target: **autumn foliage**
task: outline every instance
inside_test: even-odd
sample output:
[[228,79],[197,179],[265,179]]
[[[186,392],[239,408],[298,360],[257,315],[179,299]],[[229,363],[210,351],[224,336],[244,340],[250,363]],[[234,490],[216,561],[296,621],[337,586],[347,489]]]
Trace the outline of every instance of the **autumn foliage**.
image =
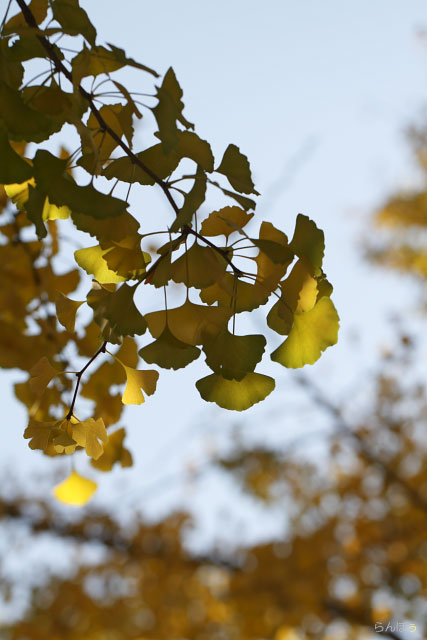
[[[268,327],[285,338],[270,358],[285,367],[296,368],[316,362],[324,350],[337,342],[338,316],[331,299],[332,288],[323,271],[324,233],[303,213],[297,216],[291,240],[266,220],[256,229],[254,216],[256,192],[247,158],[234,143],[227,146],[219,161],[214,159],[210,144],[197,135],[184,114],[183,94],[172,67],[161,80],[153,69],[128,57],[120,47],[97,44],[97,32],[77,0],[33,0],[29,6],[17,0],[18,14],[3,19],[0,76],[0,182],[4,184],[2,226],[3,300],[0,366],[19,368],[29,373],[29,382],[17,386],[16,395],[28,408],[29,422],[24,434],[31,447],[51,456],[70,455],[83,448],[95,467],[107,472],[115,464],[130,465],[132,458],[123,445],[123,431],[111,433],[125,405],[141,405],[156,389],[160,372],[150,366],[178,370],[204,355],[208,374],[195,383],[202,399],[239,412],[266,398],[274,389],[275,379],[256,370],[267,348],[267,335],[238,335],[238,314],[255,310],[273,300],[265,315]],[[142,215],[129,204],[136,191],[155,187],[161,191],[172,214],[162,229],[155,212]],[[74,251],[75,269],[59,272],[62,257],[69,255],[61,228],[71,240],[80,231],[88,245]],[[74,476],[55,493],[60,499],[81,488],[78,503],[89,496],[93,486]],[[115,73],[125,68],[139,73],[139,92],[134,93],[120,82]],[[136,125],[142,114],[152,124],[152,146],[140,142]],[[93,284],[84,299],[74,299],[74,292],[87,274]],[[223,203],[205,215],[212,194]],[[147,301],[146,289],[154,290],[154,310]],[[81,408],[80,397],[92,402],[92,410]],[[141,345],[136,339],[148,333],[152,335]],[[74,55],[61,43],[71,41]],[[125,384],[122,394],[111,389]],[[67,133],[67,149],[63,146],[63,132]]]

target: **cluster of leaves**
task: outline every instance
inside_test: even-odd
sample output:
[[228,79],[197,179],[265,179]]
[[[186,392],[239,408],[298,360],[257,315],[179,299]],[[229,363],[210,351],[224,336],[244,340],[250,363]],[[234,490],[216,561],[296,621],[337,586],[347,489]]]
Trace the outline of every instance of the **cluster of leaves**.
[[[24,436],[30,440],[30,447],[52,455],[66,455],[83,448],[97,468],[108,471],[114,463],[131,464],[130,454],[123,447],[123,431],[108,435],[106,428],[118,422],[124,404],[140,404],[157,389],[158,370],[138,368],[139,356],[149,365],[176,370],[187,366],[203,353],[211,373],[195,383],[202,399],[239,412],[266,398],[275,386],[274,379],[254,370],[262,358],[267,342],[264,335],[235,335],[235,315],[264,306],[273,295],[277,299],[267,315],[267,326],[286,339],[270,356],[285,367],[295,368],[314,363],[325,349],[337,341],[338,316],[330,297],[333,289],[322,270],[325,237],[312,220],[299,214],[291,240],[269,222],[262,222],[257,235],[244,230],[254,216],[256,192],[248,160],[234,143],[228,146],[217,164],[208,143],[197,135],[183,113],[182,90],[171,68],[148,99],[154,106],[143,105],[112,73],[127,67],[156,78],[158,73],[128,57],[121,48],[96,44],[97,32],[77,0],[32,0],[29,6],[18,0],[19,14],[3,20],[0,45],[0,180],[18,212],[1,227],[4,276],[10,283],[3,293],[7,302],[2,320],[7,326],[1,337],[8,345],[2,366],[17,366],[31,373],[30,386],[18,385],[17,395],[29,408],[30,421]],[[168,240],[152,255],[141,248],[140,222],[128,209],[131,187],[159,187],[174,216],[164,231]],[[97,244],[77,250],[73,256],[80,269],[59,276],[53,267],[59,250],[58,231],[67,219],[76,229],[92,236]],[[101,365],[82,386],[81,394],[95,403],[93,417],[79,419],[74,411],[82,376],[100,355],[108,352],[114,359]],[[142,315],[134,299],[144,285],[164,289],[165,307]],[[72,154],[62,149],[57,155],[41,145],[68,125],[78,138],[78,146]],[[141,108],[153,116],[155,144],[142,149],[134,138],[134,123],[142,117]],[[217,190],[228,203],[198,221],[208,190]],[[78,285],[81,269],[94,280],[85,301],[68,298]],[[168,308],[167,287],[177,282],[187,293],[182,306]],[[76,313],[85,302],[93,313],[93,321],[83,328],[83,337],[75,332]],[[69,371],[71,348],[90,359],[80,371]],[[153,339],[140,349],[135,340],[148,329]],[[64,37],[74,42],[74,55],[57,43]],[[37,59],[41,72],[29,79],[25,75]],[[124,200],[112,194],[124,184],[128,193]],[[69,372],[78,376],[71,401]],[[38,240],[28,240],[30,224],[36,231]],[[110,390],[126,382],[123,396]],[[108,195],[98,187],[113,180]],[[114,355],[107,350],[107,344],[120,346]]]
[[[338,407],[331,405],[328,441],[320,467],[290,450],[277,451],[263,447],[237,447],[217,463],[264,506],[285,509],[290,518],[286,531],[267,542],[255,544],[225,555],[223,549],[195,555],[184,548],[180,539],[190,522],[181,514],[169,516],[156,525],[139,520],[131,527],[121,527],[107,514],[89,511],[72,523],[62,520],[46,506],[28,510],[26,502],[3,503],[3,513],[19,521],[31,522],[31,541],[37,531],[74,544],[101,545],[107,552],[99,563],[81,564],[76,576],[53,578],[35,589],[29,610],[6,631],[9,639],[63,637],[72,640],[101,638],[107,633],[118,640],[186,638],[199,640],[271,638],[275,640],[364,640],[380,622],[384,637],[401,640],[397,621],[404,621],[407,633],[413,621],[421,638],[427,597],[426,528],[427,511],[426,486],[427,450],[425,440],[425,388],[404,384],[416,353],[406,341],[393,363],[385,363],[389,371],[393,365],[397,376],[381,374],[376,384],[374,404],[360,423],[342,425]],[[410,361],[399,360],[410,353]]]

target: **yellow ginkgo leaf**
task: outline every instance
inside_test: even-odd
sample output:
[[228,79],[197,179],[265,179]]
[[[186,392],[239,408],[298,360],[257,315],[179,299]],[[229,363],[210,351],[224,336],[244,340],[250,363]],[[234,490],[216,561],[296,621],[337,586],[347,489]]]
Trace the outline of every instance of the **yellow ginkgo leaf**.
[[22,183],[16,183],[5,185],[4,186],[5,191],[7,195],[12,201],[18,209],[22,209],[29,196],[29,185],[35,187],[35,182],[34,178],[30,178],[29,180]]
[[81,506],[87,503],[97,489],[97,483],[80,475],[74,470],[73,470],[69,476],[61,483],[54,488],[53,493],[58,500],[66,504],[76,506]]
[[137,405],[142,404],[145,400],[142,390],[144,390],[147,395],[151,395],[155,392],[159,373],[154,370],[137,370],[125,365],[117,358],[115,359],[122,365],[125,370],[127,382],[122,398],[123,404],[128,405],[136,404]]
[[107,252],[111,250],[108,248],[103,250],[99,244],[94,246],[78,250],[73,254],[78,265],[90,275],[92,275],[100,284],[113,283],[118,283],[123,282],[126,278],[117,274],[117,273],[110,269],[104,257]]
[[103,420],[100,418],[96,420],[90,418],[82,422],[78,421],[72,428],[72,437],[78,445],[84,447],[88,456],[89,456],[96,460],[101,456],[104,450],[103,443],[107,442],[108,438]]
[[55,300],[57,316],[59,323],[66,328],[71,333],[75,332],[74,331],[76,315],[77,311],[84,301],[75,301],[70,299],[61,292],[57,291]]
[[49,383],[53,378],[61,373],[49,363],[49,361],[45,355],[31,368],[30,373],[31,378],[29,382],[31,390],[37,397],[41,397]]

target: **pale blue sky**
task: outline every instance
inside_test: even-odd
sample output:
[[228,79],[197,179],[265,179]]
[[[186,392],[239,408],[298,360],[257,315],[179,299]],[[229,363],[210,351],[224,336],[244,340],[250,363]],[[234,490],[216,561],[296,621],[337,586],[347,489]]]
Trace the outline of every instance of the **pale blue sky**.
[[[335,288],[334,300],[341,316],[342,331],[339,345],[328,351],[312,372],[330,389],[350,384],[374,365],[377,346],[388,341],[384,318],[391,310],[414,305],[413,290],[404,283],[361,263],[360,234],[367,233],[369,213],[388,191],[410,184],[413,174],[402,134],[404,126],[418,115],[426,100],[427,49],[416,30],[427,25],[426,1],[366,0],[347,2],[340,0],[276,0],[261,4],[252,0],[162,2],[150,3],[139,0],[105,0],[101,2],[81,1],[98,29],[99,42],[111,42],[126,49],[128,54],[163,73],[172,65],[184,91],[185,113],[201,136],[211,142],[218,159],[229,142],[237,144],[250,159],[258,191],[267,194],[266,203],[259,199],[259,214],[291,234],[298,211],[312,217],[326,234],[326,271]],[[201,360],[181,373],[162,372],[158,391],[144,406],[127,409],[125,422],[136,464],[134,470],[114,473],[115,499],[130,505],[140,504],[138,489],[182,469],[189,459],[197,465],[205,457],[206,433],[214,443],[216,432],[228,432],[231,421],[248,420],[248,432],[282,443],[309,425],[301,415],[296,419],[292,375],[267,362],[263,371],[279,376],[276,390],[268,400],[242,416],[232,415],[202,402],[193,384],[206,370]],[[217,528],[220,508],[234,509],[234,499],[218,490],[217,477],[200,484],[202,489],[188,493],[179,482],[171,481],[164,491],[143,494],[144,504],[152,513],[178,502],[196,506],[206,536]],[[62,468],[63,462],[44,459],[29,450],[22,436],[25,414],[11,398],[9,382],[23,378],[18,372],[1,373],[10,439],[2,456],[24,470],[39,464],[45,469]],[[153,191],[144,198],[135,195],[131,203],[142,216],[166,211],[161,194]],[[97,500],[109,502],[113,482],[100,475],[102,483]],[[271,531],[277,515],[252,529],[253,536]],[[291,166],[302,151],[307,151],[292,175]],[[357,345],[349,339],[356,329],[362,338]],[[282,423],[267,413],[279,409]],[[243,504],[242,519],[247,515]]]

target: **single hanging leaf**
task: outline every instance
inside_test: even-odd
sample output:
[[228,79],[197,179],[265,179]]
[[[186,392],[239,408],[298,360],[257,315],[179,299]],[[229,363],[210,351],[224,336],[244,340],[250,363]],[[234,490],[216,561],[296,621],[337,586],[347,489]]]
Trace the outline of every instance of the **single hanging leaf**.
[[307,364],[314,364],[326,348],[337,343],[339,323],[339,317],[331,300],[327,297],[322,297],[311,310],[294,316],[294,322],[287,338],[271,355],[271,359],[289,368],[300,368]]
[[[17,153],[14,150],[9,143],[7,132],[4,124],[0,122],[0,183],[7,185],[11,183],[23,183],[26,181],[31,179],[32,173],[32,167]],[[12,197],[9,193],[8,197]]]
[[239,336],[232,334],[226,329],[215,338],[205,343],[203,349],[206,354],[206,363],[214,372],[220,375],[224,378],[239,380],[243,379],[247,373],[254,371],[256,365],[261,359],[265,349],[266,341],[265,337],[261,335],[255,335]]
[[52,366],[46,356],[44,356],[30,369],[30,375],[31,377],[29,383],[31,390],[36,397],[41,397],[51,380],[62,373]]
[[139,405],[145,402],[145,399],[142,390],[144,390],[147,395],[151,395],[155,392],[159,373],[153,370],[137,370],[125,365],[116,357],[116,360],[122,365],[125,370],[127,381],[125,390],[122,397],[122,401],[124,405]]
[[120,276],[114,271],[109,269],[104,256],[111,249],[103,249],[98,245],[75,251],[74,256],[77,264],[89,274],[93,276],[100,284],[116,283],[120,283],[124,281],[125,277]]
[[122,428],[109,435],[107,442],[104,445],[104,453],[96,460],[91,461],[92,466],[101,471],[106,472],[111,470],[116,463],[119,463],[123,468],[132,466],[132,454],[123,446],[123,441],[125,437],[125,429]]
[[231,186],[240,193],[260,195],[256,190],[255,190],[247,157],[241,153],[238,147],[231,143],[227,148],[225,152],[220,165],[215,171],[226,176]]
[[166,153],[169,153],[178,143],[178,130],[176,122],[178,120],[186,129],[195,127],[185,119],[182,113],[184,105],[181,99],[183,94],[172,68],[170,68],[165,75],[161,87],[157,87],[157,93],[158,103],[152,110],[157,122],[159,129],[159,137],[163,144]]
[[263,400],[272,392],[275,386],[275,381],[271,377],[256,373],[248,373],[245,377],[238,381],[225,379],[222,376],[215,374],[210,375],[196,382],[196,386],[202,398],[209,402],[214,402],[219,406],[226,409],[233,410],[242,411]]
[[66,504],[74,506],[81,506],[85,504],[90,500],[97,488],[97,483],[87,478],[79,475],[74,469],[69,476],[61,483],[54,488],[53,493],[58,500]]
[[101,456],[104,450],[103,443],[107,442],[108,438],[103,420],[100,418],[96,420],[90,418],[81,422],[79,421],[72,426],[72,437],[77,444],[85,449],[88,456],[96,460]]
[[51,5],[54,17],[63,28],[64,32],[75,37],[81,35],[94,47],[96,38],[96,30],[90,21],[85,10],[79,6],[78,0],[53,0]]
[[306,258],[312,265],[315,271],[315,275],[319,275],[323,259],[325,246],[324,237],[324,233],[318,228],[314,222],[304,215],[298,213],[294,234],[289,248],[300,258]]
[[139,354],[148,364],[155,364],[163,368],[176,370],[185,367],[200,356],[200,351],[197,347],[187,344],[177,339],[171,332],[167,325],[157,340],[140,349]]
[[237,206],[228,206],[212,212],[202,223],[201,228],[201,234],[205,236],[215,236],[224,235],[228,238],[238,228],[243,228],[252,218],[254,214],[253,213],[249,213]]
[[214,159],[211,148],[208,142],[200,138],[196,133],[188,131],[178,131],[177,134],[178,143],[171,153],[176,155],[180,158],[189,158],[205,171],[210,172],[214,171]]
[[59,322],[63,326],[71,333],[74,333],[76,315],[77,311],[84,301],[75,301],[68,298],[61,292],[57,291],[55,300],[57,316]]
[[204,202],[206,195],[206,175],[198,169],[198,172],[192,188],[185,196],[183,205],[180,210],[175,220],[170,228],[170,232],[178,232],[182,227],[190,224],[193,216]]

